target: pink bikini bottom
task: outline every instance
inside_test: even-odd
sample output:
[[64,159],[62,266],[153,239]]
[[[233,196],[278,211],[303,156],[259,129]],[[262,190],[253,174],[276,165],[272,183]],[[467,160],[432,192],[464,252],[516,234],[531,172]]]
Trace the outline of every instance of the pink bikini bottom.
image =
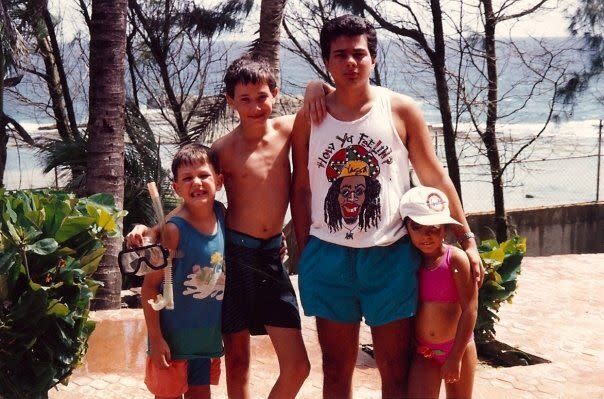
[[[454,345],[455,339],[446,342],[440,343],[429,343],[422,340],[416,338],[417,344],[416,352],[424,357],[428,359],[432,359],[438,363],[439,365],[443,365],[448,357],[451,350]],[[471,342],[474,338],[473,333],[468,342]]]

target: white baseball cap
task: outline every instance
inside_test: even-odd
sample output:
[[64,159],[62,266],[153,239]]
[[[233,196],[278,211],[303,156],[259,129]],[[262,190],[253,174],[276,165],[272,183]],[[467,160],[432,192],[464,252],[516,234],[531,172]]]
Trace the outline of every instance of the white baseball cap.
[[450,216],[449,203],[447,196],[441,191],[435,188],[422,186],[418,186],[411,189],[404,194],[401,200],[399,208],[400,214],[403,220],[408,217],[419,224],[428,226],[432,225],[451,224],[462,225]]

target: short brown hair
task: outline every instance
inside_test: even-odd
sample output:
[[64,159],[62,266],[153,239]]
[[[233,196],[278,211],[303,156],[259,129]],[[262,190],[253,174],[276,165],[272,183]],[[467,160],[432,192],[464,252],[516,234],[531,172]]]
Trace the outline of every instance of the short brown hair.
[[248,53],[246,53],[231,63],[226,72],[224,79],[226,94],[232,98],[234,97],[235,87],[238,83],[245,84],[249,84],[266,83],[272,92],[276,87],[276,78],[268,62],[262,59],[255,59]]
[[191,165],[197,163],[204,164],[208,163],[218,175],[220,172],[218,158],[216,152],[209,147],[199,143],[194,142],[185,145],[178,150],[173,159],[171,167],[173,178],[176,182],[179,168],[184,165]]
[[377,36],[376,31],[372,24],[366,19],[362,17],[349,14],[334,18],[326,22],[323,26],[320,33],[320,46],[323,60],[328,60],[330,55],[331,47],[332,42],[339,37],[344,36],[350,37],[360,35],[365,35],[367,40],[368,50],[372,58],[376,59],[377,53]]

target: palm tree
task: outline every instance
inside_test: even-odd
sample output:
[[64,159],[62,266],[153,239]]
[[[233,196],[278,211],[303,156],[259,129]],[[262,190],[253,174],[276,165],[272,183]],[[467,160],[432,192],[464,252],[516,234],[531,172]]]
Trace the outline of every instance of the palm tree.
[[252,54],[267,60],[271,66],[279,83],[280,80],[280,60],[279,56],[280,44],[280,30],[284,12],[285,5],[287,0],[262,0],[260,10],[259,37],[254,42],[252,49]]
[[[125,87],[124,77],[125,65],[127,0],[93,0],[90,30],[90,74],[88,140],[86,181],[86,190],[88,194],[99,193],[113,194],[117,208],[122,208],[124,192],[124,151]],[[121,275],[116,263],[120,244],[119,239],[109,239],[106,243],[107,251],[95,275],[105,286],[100,287],[93,305],[94,309],[112,309],[120,307]]]
[[[26,51],[23,41],[10,16],[4,0],[0,0],[0,187],[3,186],[3,179],[7,155],[7,150],[8,136],[6,128],[8,123],[11,123],[17,127],[17,131],[23,136],[23,132],[19,131],[20,126],[13,119],[4,114],[4,88],[13,84],[18,83],[19,79],[5,79],[7,72],[11,69],[15,70],[18,64],[18,60]],[[32,139],[27,140],[28,136],[26,132],[24,138],[28,141]]]

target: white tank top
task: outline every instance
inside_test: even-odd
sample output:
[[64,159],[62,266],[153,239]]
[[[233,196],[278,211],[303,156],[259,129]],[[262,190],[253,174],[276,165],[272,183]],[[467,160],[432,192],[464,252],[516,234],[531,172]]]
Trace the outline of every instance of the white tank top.
[[324,241],[344,246],[358,248],[390,245],[406,234],[398,209],[401,197],[410,188],[408,152],[393,124],[390,100],[391,93],[388,89],[371,86],[376,99],[369,112],[355,121],[340,121],[328,114],[320,125],[311,127],[308,164],[311,193],[311,221],[310,234]]

